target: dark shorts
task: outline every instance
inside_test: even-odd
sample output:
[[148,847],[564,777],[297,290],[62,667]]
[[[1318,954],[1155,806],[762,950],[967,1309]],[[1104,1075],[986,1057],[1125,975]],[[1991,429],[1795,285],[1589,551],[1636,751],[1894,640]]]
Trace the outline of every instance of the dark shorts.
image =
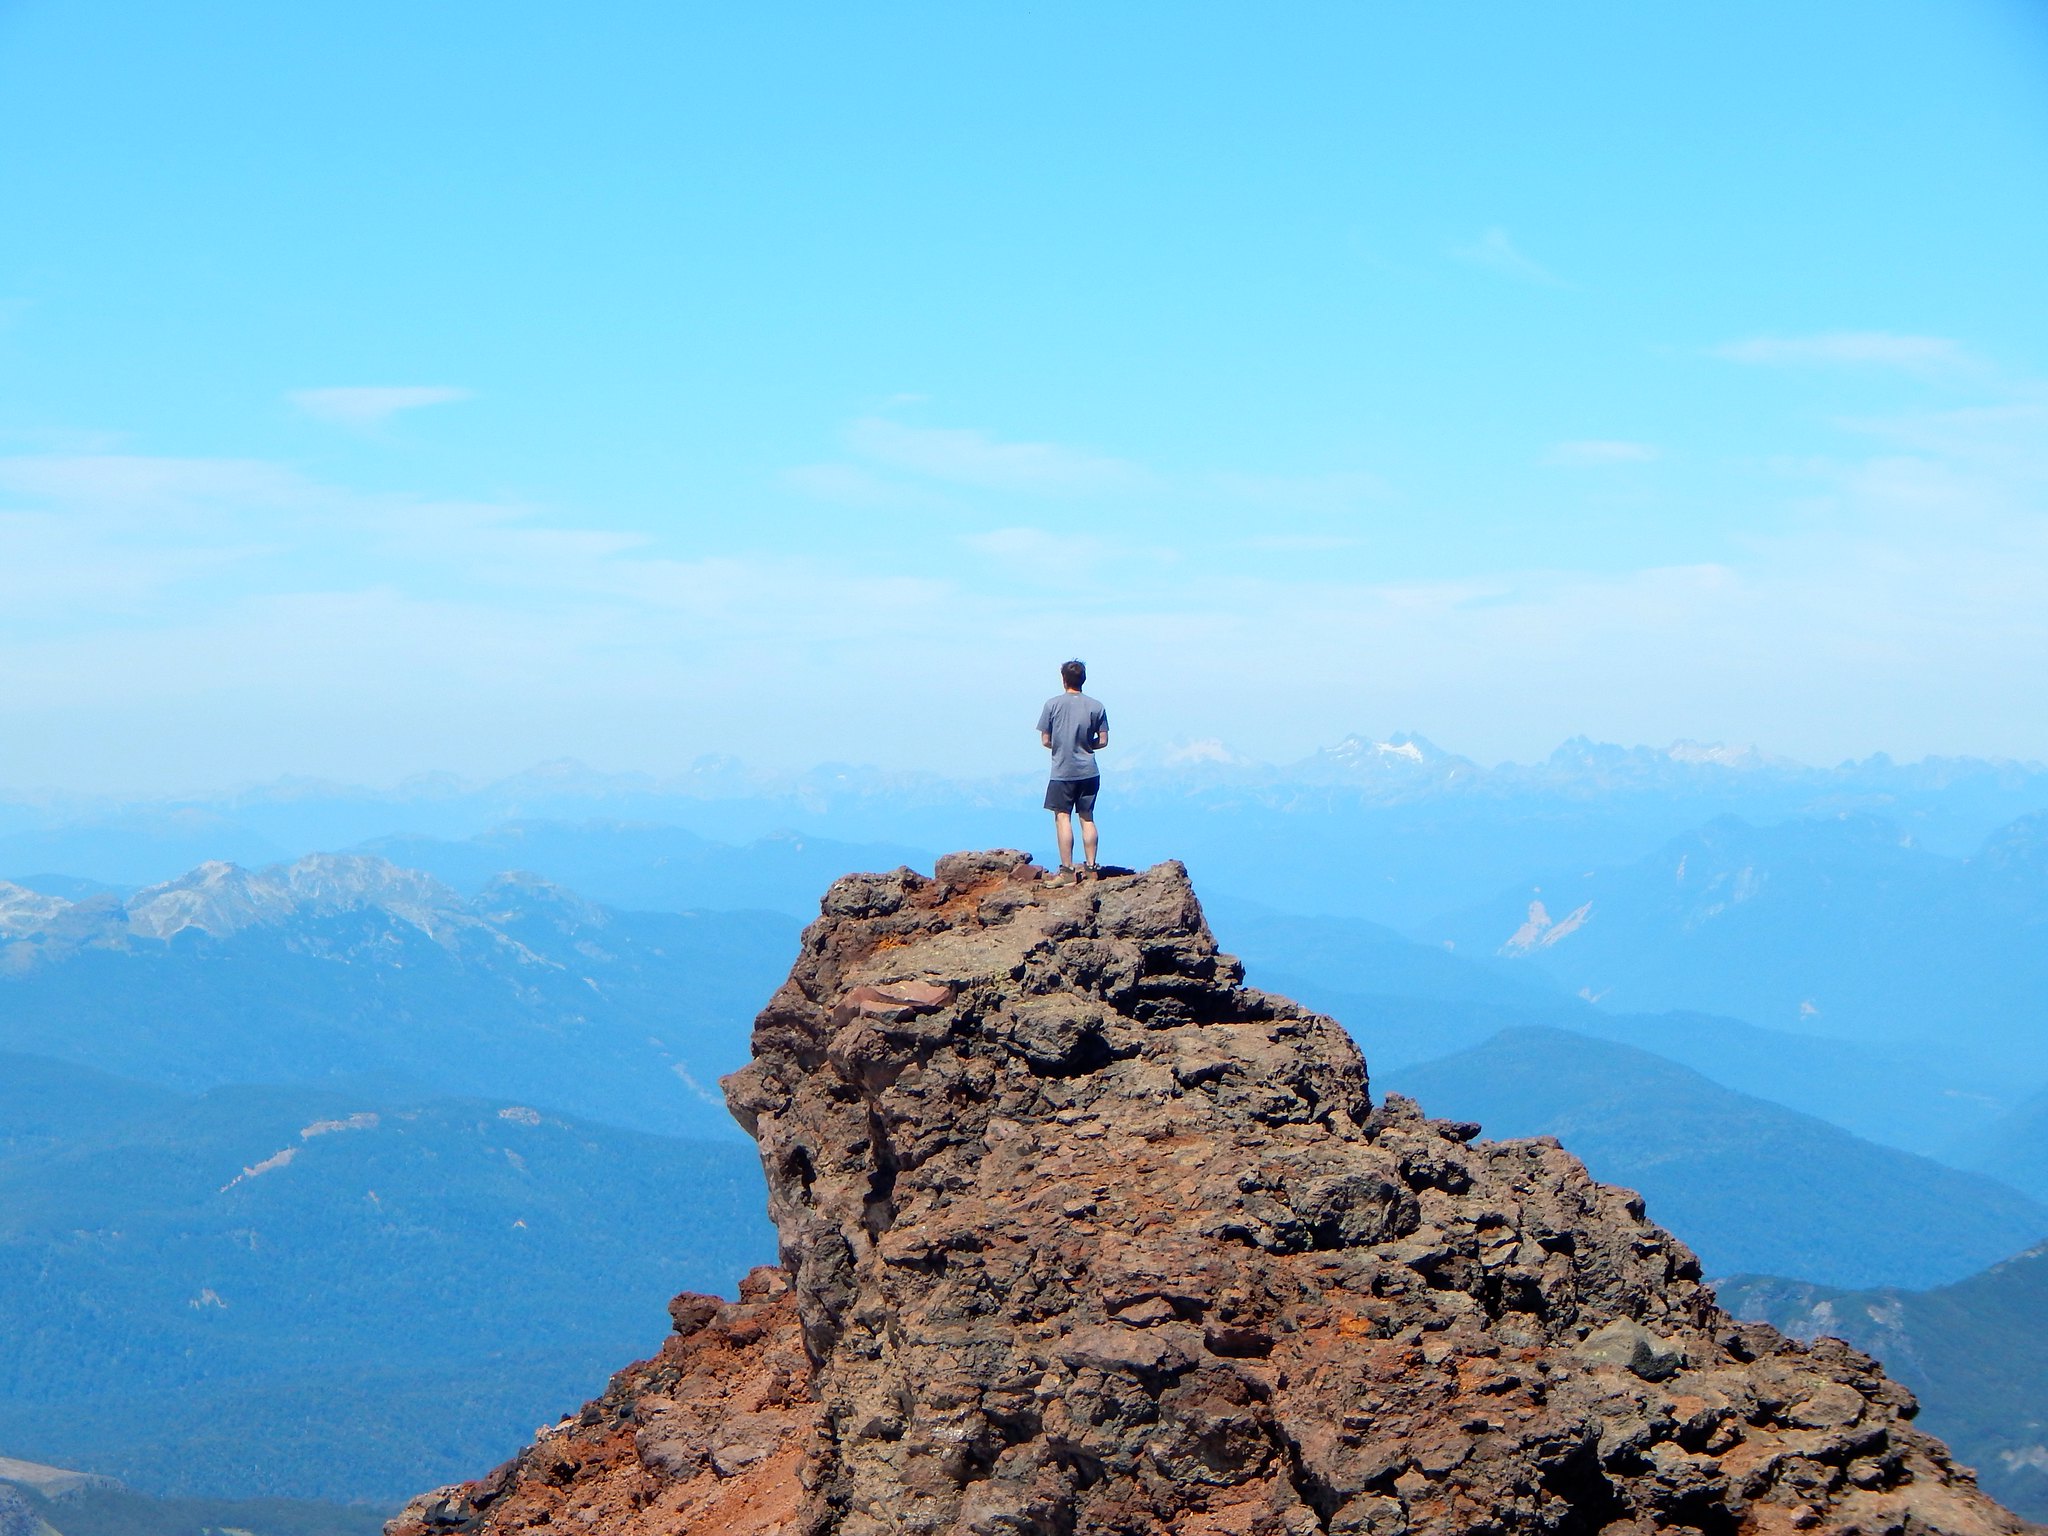
[[1044,803],[1046,809],[1058,812],[1075,811],[1085,819],[1092,819],[1100,784],[1099,775],[1079,780],[1049,780]]

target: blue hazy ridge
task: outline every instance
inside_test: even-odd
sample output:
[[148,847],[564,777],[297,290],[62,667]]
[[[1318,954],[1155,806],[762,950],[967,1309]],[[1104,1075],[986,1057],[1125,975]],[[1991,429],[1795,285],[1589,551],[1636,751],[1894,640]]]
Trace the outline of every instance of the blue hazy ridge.
[[656,1347],[668,1326],[662,1306],[677,1289],[730,1290],[743,1270],[774,1255],[752,1146],[647,1135],[502,1102],[438,1099],[403,1101],[305,1087],[221,1088],[195,1097],[166,1093],[55,1062],[0,1056],[0,1121],[18,1129],[0,1163],[0,1331],[11,1343],[0,1365],[0,1445],[9,1455],[112,1474],[154,1493],[390,1500],[485,1467],[600,1388],[608,1372]]

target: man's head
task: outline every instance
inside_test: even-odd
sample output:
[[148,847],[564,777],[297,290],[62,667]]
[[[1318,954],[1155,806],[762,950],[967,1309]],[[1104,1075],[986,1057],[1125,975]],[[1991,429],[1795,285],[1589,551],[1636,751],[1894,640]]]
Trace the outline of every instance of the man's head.
[[1077,659],[1064,662],[1059,670],[1063,684],[1066,688],[1078,691],[1084,686],[1087,676],[1086,667],[1082,661]]

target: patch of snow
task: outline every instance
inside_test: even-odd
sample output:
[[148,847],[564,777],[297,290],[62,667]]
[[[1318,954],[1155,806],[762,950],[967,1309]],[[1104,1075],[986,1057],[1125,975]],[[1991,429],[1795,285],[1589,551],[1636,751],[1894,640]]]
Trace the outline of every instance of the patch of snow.
[[222,1186],[219,1192],[223,1194],[246,1180],[258,1177],[289,1165],[297,1156],[299,1148],[293,1146],[283,1149],[253,1166],[245,1167],[242,1172]]
[[1589,900],[1560,920],[1552,920],[1542,900],[1530,901],[1526,919],[1502,946],[1499,952],[1505,955],[1525,955],[1537,948],[1547,948],[1582,928],[1589,919],[1593,904]]
[[1592,902],[1588,901],[1544,932],[1538,941],[1541,947],[1550,947],[1584,926],[1588,920],[1593,906]]
[[523,1106],[506,1106],[497,1112],[500,1119],[530,1126],[539,1126],[544,1119],[539,1112],[531,1108]]
[[309,1140],[322,1135],[348,1131],[374,1129],[380,1124],[380,1116],[374,1112],[359,1112],[342,1119],[330,1119],[316,1121],[301,1129],[299,1133],[302,1140]]
[[1206,738],[1182,743],[1168,745],[1161,754],[1160,761],[1166,767],[1183,767],[1198,764],[1236,765],[1244,761],[1218,738]]
[[1720,743],[1704,743],[1688,740],[1679,740],[1666,749],[1665,755],[1673,762],[1689,764],[1705,764],[1733,768],[1752,768],[1764,765],[1764,758],[1754,745],[1733,747]]
[[1525,954],[1537,945],[1542,935],[1552,924],[1543,902],[1539,899],[1530,901],[1525,921],[1502,946],[1501,953]]

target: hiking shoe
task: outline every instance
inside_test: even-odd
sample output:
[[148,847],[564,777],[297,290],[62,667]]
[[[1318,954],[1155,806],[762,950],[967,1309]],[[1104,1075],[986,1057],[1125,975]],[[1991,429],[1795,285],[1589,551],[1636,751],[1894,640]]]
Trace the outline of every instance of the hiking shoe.
[[1081,867],[1080,876],[1089,880],[1100,880],[1102,871],[1099,864],[1091,862]]
[[1056,888],[1077,884],[1080,878],[1079,872],[1070,866],[1061,866],[1058,871],[1046,877],[1043,883],[1046,887]]

